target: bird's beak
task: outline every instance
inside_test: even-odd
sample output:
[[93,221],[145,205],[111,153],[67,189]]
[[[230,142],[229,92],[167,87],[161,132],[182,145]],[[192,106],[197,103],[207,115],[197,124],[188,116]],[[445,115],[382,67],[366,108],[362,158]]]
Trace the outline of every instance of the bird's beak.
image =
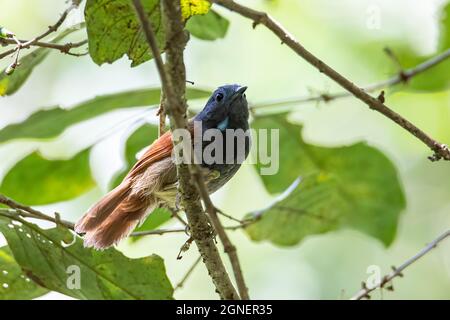
[[240,87],[240,88],[236,90],[235,94],[236,96],[240,95],[239,96],[243,94],[247,89],[247,86],[244,86]]
[[242,86],[237,89],[233,95],[232,101],[234,102],[236,100],[242,96],[247,89],[247,86]]

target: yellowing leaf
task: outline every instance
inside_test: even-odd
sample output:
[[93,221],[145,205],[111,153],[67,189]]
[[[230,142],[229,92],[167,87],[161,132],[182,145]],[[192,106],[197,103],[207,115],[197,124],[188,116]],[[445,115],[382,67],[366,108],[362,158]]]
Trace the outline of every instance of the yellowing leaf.
[[6,77],[0,80],[0,96],[2,96],[6,95],[7,90],[9,82],[9,79]]
[[186,20],[192,16],[197,15],[203,15],[209,12],[211,5],[210,1],[204,0],[181,0],[181,5],[182,17]]

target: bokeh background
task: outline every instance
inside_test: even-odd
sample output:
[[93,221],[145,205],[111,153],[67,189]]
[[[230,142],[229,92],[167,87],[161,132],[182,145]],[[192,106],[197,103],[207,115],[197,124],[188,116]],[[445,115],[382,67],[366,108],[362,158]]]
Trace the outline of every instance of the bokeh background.
[[[241,231],[231,232],[232,240],[237,246],[252,298],[269,299],[343,299],[353,295],[368,276],[367,268],[375,264],[385,273],[417,252],[428,242],[450,227],[450,165],[444,162],[432,163],[427,160],[430,151],[415,138],[352,97],[325,104],[310,103],[293,106],[292,119],[303,122],[305,140],[319,145],[336,146],[363,140],[385,152],[396,165],[407,197],[407,209],[401,214],[396,240],[387,249],[377,240],[356,231],[344,230],[309,237],[295,247],[283,248],[267,243],[254,243]],[[244,1],[250,6],[268,11],[286,26],[307,48],[358,84],[369,84],[389,77],[395,69],[392,61],[382,52],[383,47],[405,48],[418,55],[431,55],[437,50],[440,10],[446,4],[445,0],[284,0],[274,1]],[[189,80],[199,87],[213,88],[226,83],[240,83],[248,86],[248,99],[254,103],[298,97],[316,93],[340,91],[337,85],[313,69],[262,27],[252,29],[251,22],[224,10],[216,9],[231,21],[227,37],[210,43],[192,38],[185,53]],[[56,105],[66,108],[97,95],[159,85],[158,75],[152,61],[131,69],[126,57],[112,65],[96,66],[89,57],[77,58],[54,52],[35,70],[30,79],[16,95],[0,99],[0,128],[24,119],[36,110]],[[123,142],[142,115],[142,108],[113,112],[70,128],[54,141],[18,141],[0,145],[0,179],[15,162],[37,147],[44,155],[54,158],[70,157],[97,139],[103,139],[91,152],[91,165],[99,187],[77,199],[38,208],[46,212],[60,211],[65,219],[74,221],[104,193],[111,176],[123,166]],[[406,271],[405,277],[394,281],[395,292],[377,291],[372,295],[372,299],[450,299],[450,241],[446,241]],[[399,88],[387,96],[388,105],[415,123],[440,141],[450,143],[450,90],[420,92]],[[31,38],[53,23],[67,5],[61,0],[37,0],[31,5],[29,0],[1,0],[0,24],[12,30],[22,38]],[[212,196],[218,207],[238,218],[253,210],[262,208],[272,201],[251,165],[245,165],[228,185]],[[155,253],[163,257],[172,283],[176,284],[197,257],[196,247],[192,247],[181,260],[176,260],[179,249],[186,239],[184,235],[170,234],[163,236],[148,237],[133,243],[125,241],[118,248],[128,256],[139,257]],[[182,289],[176,291],[176,299],[217,299],[205,268],[199,265]],[[49,293],[41,299],[63,299],[68,297],[55,293]],[[145,113],[145,121],[156,121],[154,113]],[[191,107],[202,107],[203,101],[194,101]],[[70,18],[73,23],[83,16],[75,14]],[[374,12],[379,18],[379,24],[372,22]],[[6,244],[4,238],[0,235],[0,245]],[[2,59],[0,66],[5,67],[8,62]]]

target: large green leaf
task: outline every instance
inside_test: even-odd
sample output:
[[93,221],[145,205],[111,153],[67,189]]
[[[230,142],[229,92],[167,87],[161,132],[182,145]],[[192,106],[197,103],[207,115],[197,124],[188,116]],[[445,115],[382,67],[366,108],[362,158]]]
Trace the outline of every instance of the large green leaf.
[[203,15],[198,15],[191,17],[188,21],[186,25],[186,29],[193,35],[198,38],[204,40],[215,40],[220,38],[224,38],[228,30],[229,25],[229,21],[221,16],[216,11],[210,10],[207,14]]
[[[133,6],[132,1],[126,0],[88,0],[86,4],[85,15],[89,40],[89,52],[94,62],[100,65],[104,63],[112,63],[126,54],[132,61],[132,66],[136,66],[152,58],[149,49],[148,44],[142,31]],[[156,0],[143,0],[142,3],[151,23],[157,39],[159,48],[165,48],[164,32],[161,21],[160,1]]]
[[89,150],[86,150],[67,160],[49,160],[42,157],[38,152],[34,152],[17,163],[7,174],[4,178],[0,186],[0,192],[16,200],[16,201],[30,205],[39,205],[63,201],[71,199],[85,193],[95,186],[95,182],[91,175],[89,163]]
[[23,272],[21,268],[16,262],[10,249],[6,246],[0,248],[0,300],[20,300],[33,299],[41,296],[47,293],[49,291],[35,283]]
[[[47,139],[55,137],[72,125],[106,113],[117,109],[143,106],[156,105],[160,103],[160,95],[161,89],[157,88],[151,89],[133,90],[125,92],[101,96],[75,106],[68,110],[63,109],[56,107],[46,110],[39,111],[33,114],[27,119],[20,123],[10,125],[0,130],[0,143],[14,139]],[[209,91],[196,89],[187,89],[187,99],[196,99],[208,97],[210,93]]]
[[[39,48],[21,58],[20,60],[20,64],[12,74],[7,75],[4,69],[0,73],[0,96],[8,96],[13,94],[19,90],[29,77],[36,66],[40,64],[50,52],[52,50],[48,48]],[[51,43],[57,43],[64,39],[65,37],[74,32],[80,30],[85,24],[81,24],[69,29],[64,31],[54,39]]]
[[[295,179],[300,176],[305,178],[304,182],[282,202],[263,214],[260,220],[246,230],[254,240],[268,239],[279,245],[292,245],[299,242],[307,235],[333,230],[344,227],[350,227],[366,233],[381,240],[387,246],[394,240],[399,214],[405,207],[405,199],[395,167],[389,159],[378,150],[363,143],[359,143],[349,146],[334,148],[319,147],[305,143],[301,136],[301,127],[288,122],[283,114],[274,116],[259,118],[252,124],[255,129],[279,129],[279,150],[280,160],[278,173],[274,175],[261,175],[262,180],[270,193],[278,193],[286,190]],[[262,165],[258,163],[257,168],[261,169]],[[285,207],[280,211],[280,206]]]
[[47,288],[80,299],[172,299],[173,289],[166,273],[163,260],[159,256],[155,255],[139,259],[129,259],[115,249],[100,251],[84,248],[80,238],[73,235],[67,229],[57,228],[44,231],[34,224],[21,220],[22,226],[13,225],[9,218],[3,217],[0,220],[0,227],[18,264],[26,271],[30,278],[42,284]]

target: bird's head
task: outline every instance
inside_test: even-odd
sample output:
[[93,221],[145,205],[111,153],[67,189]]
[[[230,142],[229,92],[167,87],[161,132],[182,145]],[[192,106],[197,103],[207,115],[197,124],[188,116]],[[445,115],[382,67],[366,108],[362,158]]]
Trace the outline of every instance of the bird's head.
[[223,121],[230,122],[243,120],[247,121],[248,117],[248,105],[245,94],[247,87],[235,84],[231,85],[224,85],[215,90],[203,109],[195,118],[194,120],[206,122],[209,128],[219,126],[225,122]]

